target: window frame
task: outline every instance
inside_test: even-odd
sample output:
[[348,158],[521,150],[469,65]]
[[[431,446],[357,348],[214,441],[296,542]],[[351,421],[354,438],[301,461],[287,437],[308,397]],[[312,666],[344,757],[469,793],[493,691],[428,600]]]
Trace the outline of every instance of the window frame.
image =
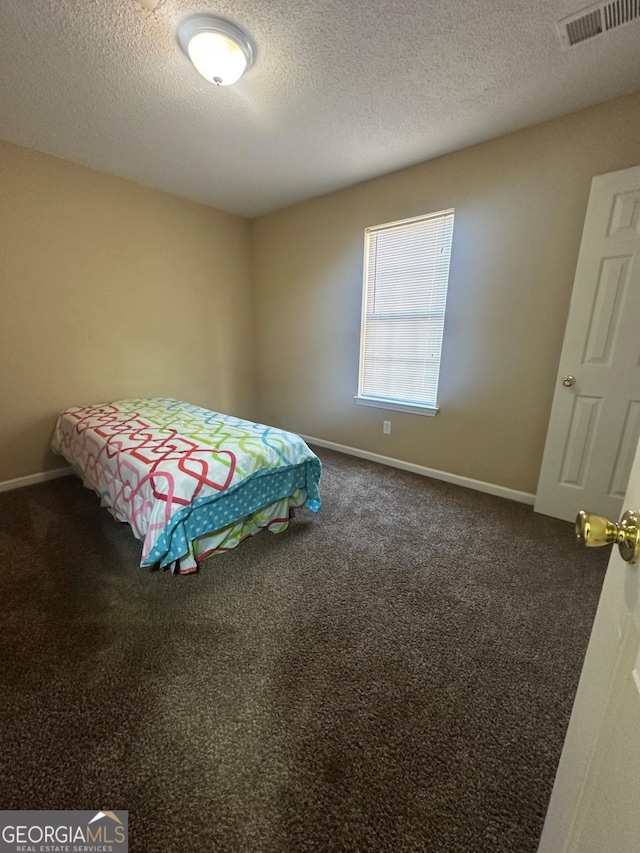
[[[353,398],[357,405],[422,415],[432,417],[436,416],[440,410],[440,406],[414,401],[405,401],[362,394],[364,372],[365,352],[365,336],[367,317],[367,308],[369,284],[369,243],[371,232],[377,232],[428,220],[455,214],[455,208],[449,208],[443,210],[368,227],[364,231],[364,252],[361,323],[358,382],[358,392]],[[447,278],[447,291],[443,319],[443,325],[446,317],[446,303],[450,274],[450,264],[453,247],[452,243],[449,258],[449,266]],[[439,381],[442,362],[442,345],[441,345],[438,377]],[[418,316],[421,312],[411,312],[411,316]]]

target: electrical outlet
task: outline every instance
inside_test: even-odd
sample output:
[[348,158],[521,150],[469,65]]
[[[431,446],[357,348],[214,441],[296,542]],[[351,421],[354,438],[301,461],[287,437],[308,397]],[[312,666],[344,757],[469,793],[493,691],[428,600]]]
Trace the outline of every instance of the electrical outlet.
[[388,435],[392,434],[391,433],[391,421],[389,420],[384,420],[383,423],[383,434]]

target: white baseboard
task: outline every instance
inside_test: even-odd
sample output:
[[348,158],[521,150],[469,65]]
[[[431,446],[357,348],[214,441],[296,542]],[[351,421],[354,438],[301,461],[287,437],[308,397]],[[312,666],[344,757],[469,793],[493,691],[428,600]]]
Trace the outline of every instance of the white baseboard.
[[535,495],[527,492],[515,490],[510,488],[434,469],[375,453],[309,436],[300,435],[308,443],[392,467],[479,491],[485,493],[530,505],[535,503]]
[[[535,495],[530,493],[430,468],[390,457],[306,435],[300,435],[308,443],[385,465],[482,492],[534,506]],[[44,482],[73,474],[71,466],[0,482],[0,492],[3,492]]]
[[0,492],[3,492],[44,482],[69,475],[73,473],[72,467],[63,467],[65,468],[56,469],[27,476],[4,481],[0,481]]

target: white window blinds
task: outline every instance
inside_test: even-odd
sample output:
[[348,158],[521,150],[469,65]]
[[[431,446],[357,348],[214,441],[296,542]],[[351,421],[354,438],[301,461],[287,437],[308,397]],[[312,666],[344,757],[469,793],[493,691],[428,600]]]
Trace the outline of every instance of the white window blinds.
[[359,397],[399,403],[436,407],[447,290],[454,220],[454,210],[448,211],[365,229],[365,246],[364,300],[361,342]]

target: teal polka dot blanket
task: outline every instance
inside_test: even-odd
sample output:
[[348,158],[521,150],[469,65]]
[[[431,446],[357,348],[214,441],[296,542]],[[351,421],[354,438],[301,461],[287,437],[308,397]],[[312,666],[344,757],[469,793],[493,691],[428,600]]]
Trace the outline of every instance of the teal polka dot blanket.
[[321,505],[319,490],[321,467],[319,459],[298,435],[219,413],[170,398],[155,398],[121,401],[103,405],[69,408],[58,418],[52,442],[52,450],[66,458],[83,482],[100,496],[102,502],[118,520],[128,522],[137,538],[143,541],[141,566],[169,567],[187,573],[195,570],[198,562],[215,552],[226,551],[265,527],[276,533],[287,528],[291,508],[305,506],[317,513]]

